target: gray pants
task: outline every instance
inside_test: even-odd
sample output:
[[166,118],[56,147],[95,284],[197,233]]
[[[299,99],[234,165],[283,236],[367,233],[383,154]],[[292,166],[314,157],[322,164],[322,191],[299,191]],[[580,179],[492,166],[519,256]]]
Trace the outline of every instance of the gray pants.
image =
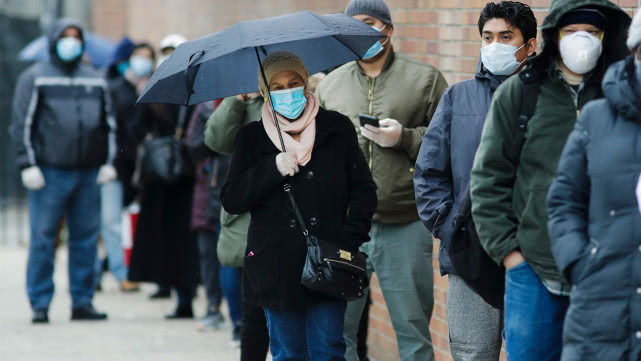
[[[374,222],[370,233],[371,241],[362,245],[361,250],[369,256],[367,261],[368,273],[376,272],[396,335],[401,361],[434,361],[434,356],[429,328],[433,305],[432,238],[421,222],[393,225]],[[357,333],[359,323],[367,298],[363,297],[348,304],[345,316],[344,333],[346,344],[346,361],[358,361],[357,352]]]
[[488,304],[470,288],[466,284],[459,276],[449,275],[449,283],[447,299],[447,320],[449,328],[450,348],[454,361],[498,361],[501,349],[502,311],[494,308]]

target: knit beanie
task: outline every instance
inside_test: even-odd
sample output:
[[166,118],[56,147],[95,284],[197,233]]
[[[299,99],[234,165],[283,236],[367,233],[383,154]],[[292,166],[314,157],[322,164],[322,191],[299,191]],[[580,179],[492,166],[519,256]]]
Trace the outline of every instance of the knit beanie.
[[627,41],[627,45],[630,50],[637,48],[641,45],[641,8],[639,8],[636,13],[629,29],[629,33]]
[[351,0],[347,6],[345,12],[346,15],[352,17],[356,15],[367,15],[378,19],[387,25],[393,25],[390,11],[386,3],[382,0]]
[[[263,67],[267,81],[269,83],[274,75],[275,75],[282,71],[289,70],[296,72],[302,79],[306,87],[308,86],[308,72],[304,64],[300,58],[291,52],[282,51],[278,51],[266,57],[262,62]],[[259,86],[261,95],[266,99],[269,92],[268,84],[267,85],[264,81],[259,67],[258,74]]]

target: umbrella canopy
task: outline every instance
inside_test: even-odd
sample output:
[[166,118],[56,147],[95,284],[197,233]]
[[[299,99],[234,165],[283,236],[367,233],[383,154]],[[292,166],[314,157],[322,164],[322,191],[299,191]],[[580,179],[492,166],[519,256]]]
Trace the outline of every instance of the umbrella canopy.
[[242,22],[224,30],[180,45],[167,61],[162,64],[153,75],[138,101],[145,103],[158,102],[190,105],[228,96],[258,91],[259,87],[258,82],[259,60],[277,51],[289,51],[300,57],[311,74],[331,68],[361,58],[373,43],[386,36],[363,23],[343,14],[319,15],[307,11],[288,15],[253,21]]
[[[109,40],[93,33],[87,32],[84,34],[85,50],[94,66],[99,67],[108,66],[111,58],[116,48],[116,44]],[[23,48],[18,55],[18,60],[23,61],[41,61],[49,59],[49,44],[46,36],[40,36],[32,41]]]

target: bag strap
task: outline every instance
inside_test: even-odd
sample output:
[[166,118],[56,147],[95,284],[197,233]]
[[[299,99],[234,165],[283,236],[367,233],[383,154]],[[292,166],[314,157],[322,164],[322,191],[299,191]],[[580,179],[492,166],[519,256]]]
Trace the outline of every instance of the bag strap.
[[292,192],[290,184],[286,182],[283,187],[283,188],[286,193],[288,197],[289,202],[293,209],[299,226],[305,238],[309,237],[309,232],[304,221],[302,214],[299,209],[296,202]]
[[536,79],[529,81],[525,81],[522,76],[520,78],[524,87],[521,99],[521,105],[519,117],[517,123],[518,128],[511,152],[511,158],[516,167],[519,163],[522,149],[525,142],[525,137],[529,120],[532,118],[536,110],[540,87],[540,82]]

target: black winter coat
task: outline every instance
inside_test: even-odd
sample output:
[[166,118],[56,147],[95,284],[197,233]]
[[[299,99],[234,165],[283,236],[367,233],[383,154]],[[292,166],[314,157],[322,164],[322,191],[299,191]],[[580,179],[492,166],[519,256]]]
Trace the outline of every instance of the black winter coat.
[[603,89],[606,99],[594,101],[586,105],[566,145],[561,158],[558,175],[551,187],[548,198],[549,226],[552,249],[558,267],[575,286],[571,294],[571,303],[565,319],[562,361],[639,360],[641,355],[641,219],[635,195],[635,188],[641,172],[641,90],[635,76],[633,58],[613,64],[604,78]]
[[[283,309],[300,307],[310,303],[329,300],[326,296],[308,290],[299,284],[306,255],[306,244],[283,189],[286,179],[277,170],[275,159],[279,152],[267,135],[261,122],[251,122],[240,130],[236,138],[230,168],[222,190],[222,203],[226,211],[233,214],[252,213],[244,262],[243,283],[244,299],[247,303],[273,309]],[[325,240],[354,251],[364,242],[368,241],[372,217],[377,204],[376,187],[364,157],[358,145],[356,133],[349,118],[339,113],[320,108],[316,118],[316,136],[311,161],[289,180],[299,207],[311,233]]]
[[451,246],[454,223],[464,191],[468,186],[474,158],[479,145],[485,119],[489,109],[494,91],[507,77],[493,75],[483,68],[479,61],[475,78],[455,84],[446,90],[432,119],[424,137],[415,167],[414,180],[418,213],[425,226],[440,240],[439,260],[441,275],[457,273],[450,259],[449,250]]

